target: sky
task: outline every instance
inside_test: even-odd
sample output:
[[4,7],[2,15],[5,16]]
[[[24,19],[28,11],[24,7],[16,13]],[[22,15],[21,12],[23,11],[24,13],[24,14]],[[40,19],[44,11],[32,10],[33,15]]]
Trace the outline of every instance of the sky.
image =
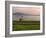
[[40,15],[40,8],[38,7],[14,7],[13,12],[14,13],[18,12],[21,13],[27,14],[36,15]]
[[[19,7],[19,6],[18,7],[13,7],[12,9],[13,9],[13,12],[15,14],[16,13],[17,15],[13,15],[13,20],[18,20],[19,18],[21,18],[21,13],[23,15],[23,18],[27,20],[29,19],[29,20],[37,20],[38,21],[40,20],[40,11],[41,11],[41,8],[40,7]],[[36,15],[36,16],[30,16],[30,15]],[[24,14],[26,14],[24,15]],[[20,13],[20,14],[19,14]],[[29,15],[29,16],[28,16]],[[38,15],[38,16],[37,15]]]

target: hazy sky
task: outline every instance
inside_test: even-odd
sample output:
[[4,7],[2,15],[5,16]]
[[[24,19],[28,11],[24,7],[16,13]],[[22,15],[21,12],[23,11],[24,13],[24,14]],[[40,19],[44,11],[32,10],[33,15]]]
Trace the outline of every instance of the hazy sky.
[[[26,6],[26,7],[22,5],[18,5],[16,6],[17,5],[13,6],[12,10],[14,14],[15,14],[17,15],[13,15],[13,20],[19,20],[20,17],[21,19],[21,14],[23,14],[23,20],[29,20],[36,21],[40,21],[40,13],[41,9],[42,8],[38,7]],[[29,15],[30,13],[30,17]],[[22,6],[22,7],[21,8],[21,6]],[[24,16],[24,14],[25,14],[25,15]],[[27,14],[28,14],[28,15],[27,16]],[[32,15],[32,16],[31,17],[31,15]],[[34,16],[33,17],[33,15],[34,15]],[[35,15],[36,15],[36,16],[35,17]],[[37,15],[38,15],[38,16],[37,17]]]
[[29,14],[36,15],[40,15],[40,10],[41,12],[40,7],[13,7],[13,13],[20,12],[20,13]]

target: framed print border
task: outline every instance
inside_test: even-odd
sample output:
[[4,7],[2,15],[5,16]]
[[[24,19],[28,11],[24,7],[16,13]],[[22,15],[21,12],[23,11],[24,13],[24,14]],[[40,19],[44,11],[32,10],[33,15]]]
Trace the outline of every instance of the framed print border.
[[[5,37],[15,37],[22,36],[26,36],[39,35],[44,35],[45,33],[45,28],[44,30],[45,26],[45,10],[44,6],[45,7],[44,3],[40,3],[30,2],[26,2],[14,1],[5,1]],[[42,5],[43,6],[43,17],[42,15],[43,19],[43,28],[42,33],[32,33],[20,34],[10,34],[10,4],[17,4],[30,5]]]

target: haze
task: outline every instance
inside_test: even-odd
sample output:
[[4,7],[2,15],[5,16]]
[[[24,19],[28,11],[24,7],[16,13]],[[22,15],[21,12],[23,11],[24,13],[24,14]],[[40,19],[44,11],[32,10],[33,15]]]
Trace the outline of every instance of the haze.
[[36,15],[40,15],[40,10],[41,12],[40,7],[13,7],[13,13],[17,13],[16,12],[20,13],[29,14]]

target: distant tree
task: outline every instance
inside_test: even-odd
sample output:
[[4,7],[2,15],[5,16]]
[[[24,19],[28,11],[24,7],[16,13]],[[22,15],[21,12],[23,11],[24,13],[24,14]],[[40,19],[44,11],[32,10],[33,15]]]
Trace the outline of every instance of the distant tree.
[[19,19],[20,23],[23,19],[23,16],[20,16],[22,17]]

